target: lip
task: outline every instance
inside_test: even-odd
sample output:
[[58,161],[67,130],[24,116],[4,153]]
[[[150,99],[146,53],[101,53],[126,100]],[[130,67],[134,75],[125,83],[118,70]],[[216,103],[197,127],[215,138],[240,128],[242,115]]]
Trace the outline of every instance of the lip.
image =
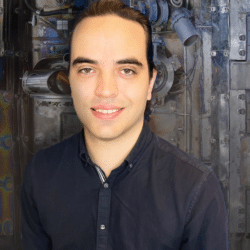
[[[105,105],[99,105],[97,106],[96,106],[90,109],[93,115],[97,118],[103,120],[111,120],[116,118],[117,117],[123,112],[124,108],[122,108],[122,109],[116,106],[110,105],[109,106]],[[95,111],[98,109],[109,110],[118,109],[118,111],[113,113],[107,114],[106,114],[99,112]],[[93,110],[94,109],[96,110]]]
[[97,105],[93,107],[92,108],[96,110],[98,109],[107,110],[120,109],[122,108],[114,105],[100,104],[98,105]]

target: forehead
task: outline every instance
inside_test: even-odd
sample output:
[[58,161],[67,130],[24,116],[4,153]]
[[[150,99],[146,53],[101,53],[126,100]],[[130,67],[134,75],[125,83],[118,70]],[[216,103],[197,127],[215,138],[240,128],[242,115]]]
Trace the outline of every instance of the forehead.
[[144,29],[141,24],[134,21],[128,20],[120,17],[116,15],[105,15],[107,16],[93,17],[89,17],[80,22],[76,27],[72,38],[71,47],[71,59],[80,56],[94,56],[109,55],[109,57],[117,57],[132,56],[136,56],[146,60],[146,34]]

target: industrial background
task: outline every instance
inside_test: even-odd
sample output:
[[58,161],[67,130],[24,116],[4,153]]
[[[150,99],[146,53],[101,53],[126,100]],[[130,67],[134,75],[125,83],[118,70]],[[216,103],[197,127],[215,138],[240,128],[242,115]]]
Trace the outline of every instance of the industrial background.
[[[214,170],[220,182],[224,195],[229,217],[230,250],[250,250],[250,0],[124,0],[126,4],[143,12],[150,19],[153,31],[154,61],[159,71],[154,91],[152,111],[148,124],[153,132],[190,154],[199,159]],[[37,151],[61,141],[80,131],[81,126],[74,109],[67,78],[67,71],[69,56],[69,38],[76,16],[92,2],[84,0],[0,0],[0,250],[21,250],[21,224],[20,193],[23,173],[28,162]]]

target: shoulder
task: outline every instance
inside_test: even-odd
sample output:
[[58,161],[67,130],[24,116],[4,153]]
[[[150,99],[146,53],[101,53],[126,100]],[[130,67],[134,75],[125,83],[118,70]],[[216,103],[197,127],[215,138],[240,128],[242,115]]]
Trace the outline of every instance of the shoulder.
[[153,158],[162,160],[157,160],[155,165],[156,169],[164,169],[165,177],[161,177],[169,183],[173,192],[177,196],[175,199],[187,202],[188,209],[186,215],[187,221],[197,207],[197,213],[200,208],[205,209],[211,204],[217,204],[224,212],[225,205],[221,188],[218,180],[213,170],[196,158],[186,153],[175,146],[154,134],[153,133],[152,143],[154,155]]
[[154,134],[153,133],[152,141],[152,145],[154,149],[156,156],[162,159],[163,163],[164,159],[171,162],[174,167],[179,169],[183,171],[187,170],[193,172],[197,172],[197,173],[209,175],[212,171],[212,169],[193,156],[187,153],[173,145],[165,140]]
[[150,147],[150,153],[148,150],[147,154],[151,154],[152,162],[154,170],[151,172],[155,173],[161,173],[160,177],[158,174],[157,175],[161,182],[169,183],[173,192],[180,195],[180,197],[188,197],[190,207],[203,193],[210,193],[212,199],[213,194],[217,192],[221,192],[220,186],[217,178],[212,169],[206,165],[196,158],[185,152],[168,142],[154,134],[153,133],[152,141]]
[[34,175],[38,176],[39,174],[42,178],[42,175],[46,175],[48,176],[60,166],[62,161],[72,158],[77,154],[78,150],[77,150],[79,143],[80,134],[82,132],[79,132],[79,133],[74,135],[67,139],[50,147],[42,149],[35,154],[31,159],[26,167],[25,171],[24,178],[30,175],[34,177]]

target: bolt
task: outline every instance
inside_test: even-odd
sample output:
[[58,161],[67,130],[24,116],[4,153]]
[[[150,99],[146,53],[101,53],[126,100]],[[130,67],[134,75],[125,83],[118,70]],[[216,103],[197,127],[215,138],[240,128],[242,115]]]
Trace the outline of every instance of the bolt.
[[211,96],[211,101],[215,100],[215,96]]
[[239,109],[238,112],[239,114],[244,115],[246,114],[246,110],[244,109]]
[[211,12],[215,12],[216,10],[216,6],[215,8],[214,6],[210,8]]
[[245,213],[245,209],[244,208],[240,208],[238,211],[239,214],[244,214]]
[[216,143],[216,139],[212,138],[213,139],[210,139],[211,144],[215,144]]
[[15,11],[16,14],[19,14],[21,12],[21,8],[16,8]]
[[229,56],[229,52],[227,50],[223,52],[223,54],[226,58],[227,57]]
[[10,148],[12,144],[12,142],[11,138],[6,138],[4,142],[5,146],[8,148]]
[[239,40],[241,41],[245,41],[246,40],[246,36],[242,34],[239,35]]
[[228,95],[224,95],[224,97],[223,97],[226,102],[229,98]]
[[159,32],[163,29],[161,27],[157,27],[156,30],[156,32]]
[[245,95],[244,94],[240,94],[238,97],[238,99],[243,100],[245,100]]
[[237,97],[241,100],[244,101],[245,99],[245,95],[243,94],[241,94]]
[[238,226],[238,228],[244,228],[245,226],[245,224],[243,223],[239,223]]
[[246,51],[242,49],[240,50],[239,51],[239,55],[241,56],[245,56],[246,55]]
[[170,107],[170,110],[173,112],[175,112],[176,108],[174,107]]
[[245,131],[239,131],[239,135],[242,137],[246,136],[245,135]]
[[227,13],[229,10],[229,8],[227,7],[223,7],[222,9],[222,13]]
[[217,53],[216,51],[211,51],[211,56],[214,57],[218,54]]
[[3,96],[4,101],[7,103],[11,102],[12,98],[12,93],[10,92],[5,92]]
[[49,48],[51,52],[55,51],[55,46],[52,46]]

